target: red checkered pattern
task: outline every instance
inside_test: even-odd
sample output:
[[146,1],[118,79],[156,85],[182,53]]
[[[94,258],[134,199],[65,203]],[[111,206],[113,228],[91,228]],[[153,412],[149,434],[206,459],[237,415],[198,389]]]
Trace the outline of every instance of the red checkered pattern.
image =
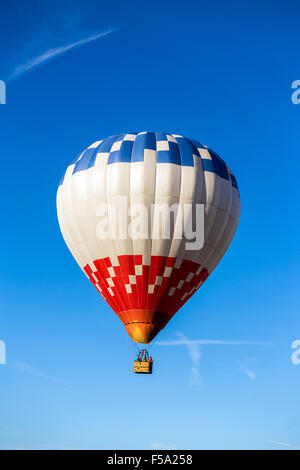
[[157,256],[152,256],[150,266],[142,264],[142,255],[123,255],[118,257],[119,264],[113,266],[109,257],[96,260],[84,267],[85,272],[92,283],[106,301],[122,320],[126,323],[122,317],[122,312],[133,310],[145,310],[163,312],[172,317],[203,283],[209,275],[207,269],[190,260],[180,260],[171,257]]

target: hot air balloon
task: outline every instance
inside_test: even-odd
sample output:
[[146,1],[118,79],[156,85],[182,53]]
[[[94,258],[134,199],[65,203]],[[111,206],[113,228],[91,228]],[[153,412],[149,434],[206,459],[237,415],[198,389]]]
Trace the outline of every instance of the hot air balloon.
[[[195,140],[167,133],[141,132],[115,135],[96,142],[80,153],[68,167],[59,185],[57,195],[57,209],[60,228],[66,244],[77,262],[94,286],[124,324],[127,332],[135,343],[149,344],[174,315],[202,285],[223,257],[235,234],[240,216],[240,199],[236,179],[228,166],[214,151]],[[189,235],[185,231],[188,225],[194,227],[193,234],[197,239],[198,232],[203,231],[201,243],[192,243]],[[194,214],[199,214],[203,224],[198,228],[193,219]],[[117,222],[122,217],[122,230]],[[134,363],[143,362],[138,359]]]

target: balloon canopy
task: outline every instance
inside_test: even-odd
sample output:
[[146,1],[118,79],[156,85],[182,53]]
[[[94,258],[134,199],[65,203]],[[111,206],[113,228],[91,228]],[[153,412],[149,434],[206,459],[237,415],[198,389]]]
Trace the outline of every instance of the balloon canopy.
[[142,132],[116,135],[96,142],[80,153],[68,167],[60,183],[57,194],[57,204],[58,218],[62,234],[74,258],[103,298],[118,316],[134,342],[149,343],[200,287],[218,264],[232,241],[238,224],[240,213],[240,199],[236,179],[228,166],[214,151],[196,141],[177,135],[163,133]]

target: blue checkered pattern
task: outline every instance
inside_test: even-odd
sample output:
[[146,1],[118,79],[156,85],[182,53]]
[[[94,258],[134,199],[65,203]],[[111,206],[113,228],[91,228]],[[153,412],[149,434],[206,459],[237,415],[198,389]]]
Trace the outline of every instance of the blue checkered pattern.
[[171,163],[176,165],[191,166],[195,165],[194,159],[197,158],[201,159],[204,171],[214,173],[231,182],[233,187],[237,188],[237,183],[235,178],[229,171],[227,166],[223,160],[212,150],[197,141],[188,139],[182,136],[163,133],[142,132],[136,133],[115,135],[98,142],[96,146],[89,147],[80,155],[75,160],[75,165],[73,170],[73,174],[79,171],[85,170],[95,165],[96,157],[101,158],[101,156],[108,155],[108,160],[107,164],[111,164],[119,162],[139,162],[144,161],[144,154],[145,150],[152,150],[156,151],[157,164]]

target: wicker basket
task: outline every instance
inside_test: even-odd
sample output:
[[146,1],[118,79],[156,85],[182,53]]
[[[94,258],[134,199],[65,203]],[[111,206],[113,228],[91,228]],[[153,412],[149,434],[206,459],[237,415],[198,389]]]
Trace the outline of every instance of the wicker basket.
[[135,373],[152,374],[152,371],[153,361],[134,361],[134,371]]

